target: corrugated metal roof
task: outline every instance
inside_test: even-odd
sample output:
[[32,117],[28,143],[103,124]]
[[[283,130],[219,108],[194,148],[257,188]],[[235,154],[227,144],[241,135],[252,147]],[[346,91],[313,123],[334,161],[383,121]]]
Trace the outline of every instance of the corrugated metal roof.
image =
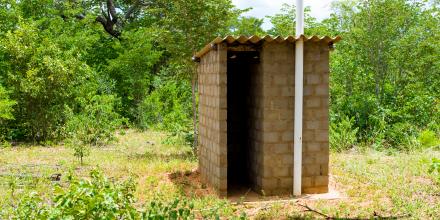
[[336,43],[342,39],[339,36],[332,38],[328,36],[320,37],[316,36],[312,36],[308,37],[304,35],[300,35],[299,37],[289,36],[284,38],[280,36],[275,37],[268,35],[263,37],[253,36],[249,37],[245,36],[240,36],[236,37],[232,36],[227,36],[223,38],[219,37],[215,38],[212,42],[208,44],[201,50],[194,55],[195,58],[200,58],[210,51],[212,49],[212,45],[219,44],[224,42],[230,44],[234,43],[247,44],[257,44],[263,42],[272,42],[274,41],[278,43],[282,43],[287,41],[292,43],[300,39],[304,40],[304,42],[310,41],[315,42],[322,41],[331,44]]

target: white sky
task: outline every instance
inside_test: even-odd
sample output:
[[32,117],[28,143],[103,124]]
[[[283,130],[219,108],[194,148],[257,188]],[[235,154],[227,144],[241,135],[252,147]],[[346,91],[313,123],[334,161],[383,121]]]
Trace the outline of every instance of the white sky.
[[[252,7],[252,10],[244,14],[246,16],[253,16],[259,18],[265,18],[266,15],[273,15],[279,12],[283,3],[295,4],[296,0],[231,0],[238,8],[242,9]],[[319,20],[319,21],[326,18],[330,16],[330,8],[332,0],[304,0],[304,6],[311,6],[311,15]],[[263,27],[264,29],[268,29],[272,26],[266,18]]]

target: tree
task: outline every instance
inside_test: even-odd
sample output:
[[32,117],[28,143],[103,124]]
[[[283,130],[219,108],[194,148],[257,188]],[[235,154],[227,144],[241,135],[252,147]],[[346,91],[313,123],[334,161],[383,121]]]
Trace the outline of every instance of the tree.
[[[281,13],[276,14],[272,16],[265,16],[269,19],[273,26],[268,32],[270,34],[276,36],[284,36],[295,35],[296,8],[292,3],[292,5],[284,3],[281,9]],[[310,36],[313,35],[324,35],[328,33],[328,32],[324,25],[318,22],[315,18],[310,15],[310,7],[305,7],[304,12],[304,16],[305,34]]]
[[434,121],[439,122],[439,97],[440,91],[438,90],[439,62],[435,57],[439,52],[440,47],[439,40],[440,35],[438,27],[440,23],[437,15],[439,11],[435,5],[424,2],[414,2],[402,0],[375,0],[366,2],[358,2],[348,1],[335,4],[335,12],[330,19],[323,21],[332,33],[341,35],[344,40],[336,45],[337,49],[332,55],[331,64],[331,104],[332,112],[355,117],[355,127],[359,127],[359,138],[377,143],[382,146],[382,139],[385,139],[385,143],[394,146],[404,145],[405,136],[415,136],[415,131],[429,126],[433,129],[438,129],[430,125]]
[[1,125],[1,120],[9,119],[13,119],[14,117],[12,113],[13,111],[13,106],[17,103],[14,101],[9,99],[9,95],[5,89],[0,85],[0,123]]
[[128,23],[132,21],[137,18],[136,14],[144,7],[148,7],[154,5],[154,1],[145,1],[141,0],[129,1],[122,1],[116,2],[113,0],[106,0],[106,6],[99,0],[100,5],[99,6],[101,13],[96,17],[96,21],[99,22],[107,33],[116,38],[119,38],[121,35],[122,28]]
[[144,112],[140,112],[140,106],[147,95],[153,91],[152,84],[153,79],[158,73],[158,65],[163,63],[164,58],[162,48],[155,46],[154,37],[149,35],[156,32],[150,28],[140,28],[136,30],[126,30],[122,36],[124,40],[120,42],[115,42],[113,47],[118,53],[118,57],[108,61],[108,64],[104,70],[105,74],[113,80],[117,86],[112,90],[121,98],[122,104],[120,113],[138,125]]
[[193,146],[197,147],[197,105],[196,101],[197,85],[197,75],[194,63],[189,58],[198,50],[217,36],[229,33],[231,25],[238,17],[242,11],[235,8],[230,0],[176,0],[174,1],[166,1],[166,9],[159,13],[164,15],[162,20],[157,24],[166,30],[163,34],[160,43],[165,47],[172,57],[172,63],[176,64],[180,67],[181,77],[191,80],[192,90],[193,119],[194,133],[195,136]]
[[231,34],[236,35],[241,35],[250,36],[254,35],[261,36],[265,35],[266,33],[262,28],[263,22],[264,24],[264,19],[260,19],[253,17],[244,17],[242,16],[238,18],[236,22],[232,24],[231,30]]

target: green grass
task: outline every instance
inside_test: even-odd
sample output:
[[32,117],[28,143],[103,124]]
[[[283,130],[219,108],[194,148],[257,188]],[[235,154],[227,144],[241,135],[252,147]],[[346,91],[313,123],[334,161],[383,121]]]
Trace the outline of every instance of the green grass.
[[[305,218],[315,219],[322,216],[304,209],[295,202],[279,202],[243,204],[217,198],[211,190],[200,183],[197,175],[191,173],[198,165],[190,147],[173,144],[164,144],[165,134],[158,132],[139,132],[128,130],[125,135],[118,136],[119,141],[114,145],[93,149],[89,157],[85,158],[85,164],[80,166],[71,149],[60,146],[51,147],[31,146],[22,146],[0,149],[0,207],[14,204],[18,198],[33,191],[46,196],[51,195],[54,182],[49,178],[54,174],[62,174],[61,184],[69,171],[86,177],[91,169],[98,167],[110,178],[125,179],[131,175],[136,177],[138,185],[136,195],[139,205],[157,199],[170,201],[175,197],[186,197],[193,201],[199,217],[217,213],[227,218],[238,217],[244,212],[250,217],[258,219]],[[440,152],[431,150],[423,152],[397,153],[390,154],[373,151],[361,153],[335,153],[331,155],[331,165],[332,185],[346,197],[338,200],[301,200],[297,203],[305,205],[328,216],[343,218],[372,218],[376,215],[384,217],[403,217],[413,219],[440,219],[440,184],[437,174],[428,172],[431,159],[440,156]]]

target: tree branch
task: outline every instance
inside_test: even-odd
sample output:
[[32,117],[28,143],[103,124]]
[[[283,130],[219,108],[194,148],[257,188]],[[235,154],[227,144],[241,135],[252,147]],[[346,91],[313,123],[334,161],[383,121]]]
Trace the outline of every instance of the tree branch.
[[107,9],[109,16],[114,23],[117,23],[118,17],[113,0],[107,0]]

